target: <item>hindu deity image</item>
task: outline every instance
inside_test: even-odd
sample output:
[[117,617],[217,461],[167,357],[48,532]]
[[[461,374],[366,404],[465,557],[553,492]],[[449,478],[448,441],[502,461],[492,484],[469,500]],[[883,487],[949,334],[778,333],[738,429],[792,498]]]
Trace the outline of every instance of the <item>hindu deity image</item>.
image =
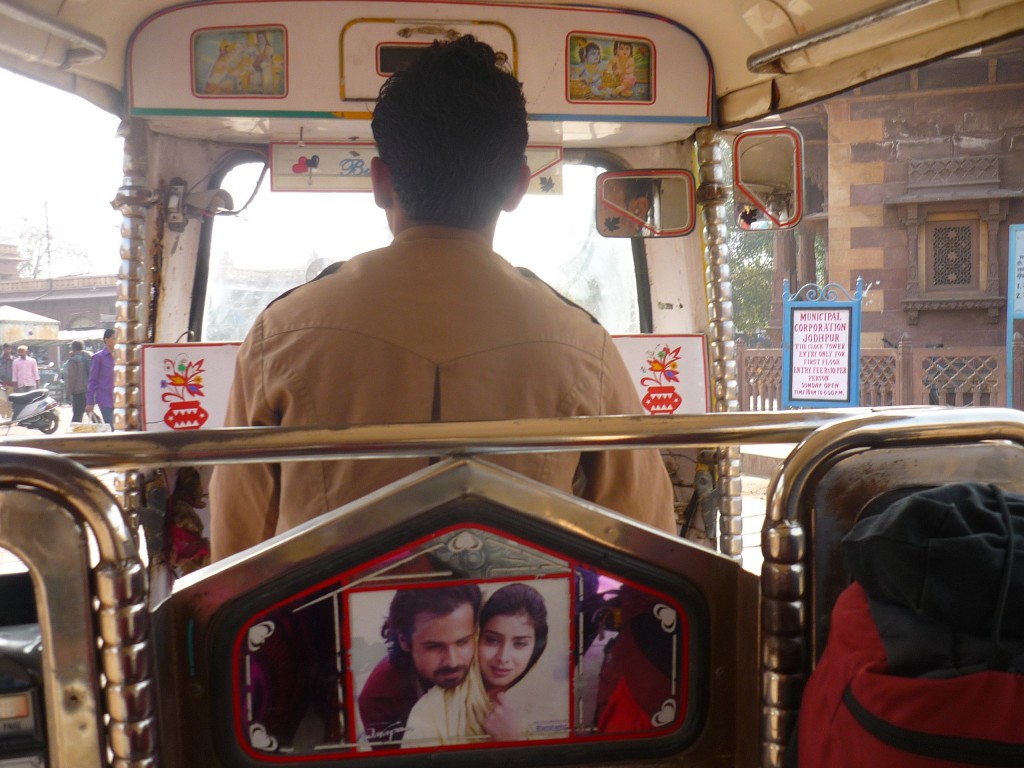
[[652,100],[652,47],[650,43],[636,40],[574,35],[570,35],[567,54],[568,69],[568,97],[570,101],[633,101],[648,102]]
[[200,32],[193,37],[193,52],[194,88],[196,95],[213,96],[283,96],[286,91],[285,52],[284,29],[272,27],[264,29],[219,29]]

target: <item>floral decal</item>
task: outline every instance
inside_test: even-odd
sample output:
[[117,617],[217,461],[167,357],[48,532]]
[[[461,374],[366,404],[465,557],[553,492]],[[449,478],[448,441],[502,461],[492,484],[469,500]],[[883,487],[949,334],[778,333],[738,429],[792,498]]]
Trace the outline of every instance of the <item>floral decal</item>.
[[647,392],[641,402],[649,414],[672,414],[682,405],[682,397],[677,393],[674,385],[680,383],[679,370],[679,363],[681,347],[670,348],[666,343],[647,353],[645,364],[641,369],[645,375],[640,381],[641,386],[647,387]]
[[160,383],[162,389],[174,389],[173,393],[169,392],[164,394],[162,399],[166,402],[172,399],[184,400],[188,397],[202,397],[203,371],[204,359],[192,362],[186,357],[180,355],[177,362],[168,359],[164,360],[166,376]]
[[168,358],[164,359],[165,376],[160,382],[161,389],[168,390],[162,394],[161,399],[169,404],[163,420],[172,430],[190,430],[199,429],[210,416],[197,399],[204,396],[203,386],[204,358],[194,362],[185,354],[181,354],[174,360]]
[[646,368],[642,369],[644,373],[652,374],[641,379],[641,384],[645,386],[655,386],[679,382],[678,365],[681,347],[670,349],[667,344],[647,353]]

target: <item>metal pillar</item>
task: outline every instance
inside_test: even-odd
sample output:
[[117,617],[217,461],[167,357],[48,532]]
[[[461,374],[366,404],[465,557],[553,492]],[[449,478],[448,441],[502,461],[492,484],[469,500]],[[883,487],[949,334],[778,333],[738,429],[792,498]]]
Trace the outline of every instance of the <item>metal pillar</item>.
[[[146,146],[145,127],[127,122],[122,124],[121,131],[125,138],[122,183],[111,206],[122,213],[120,258],[115,316],[114,426],[116,431],[139,431],[141,427],[141,344],[146,341],[146,277],[147,273],[146,220],[148,208],[153,204],[153,194],[147,183]],[[117,487],[122,496],[122,503],[133,529],[137,529],[137,512],[140,506],[141,478],[137,472],[129,471],[120,478]]]
[[[714,412],[735,412],[739,410],[727,220],[728,185],[725,179],[718,133],[713,128],[702,128],[696,133],[699,187],[697,193],[702,215],[711,366]],[[741,483],[740,453],[738,447],[726,447],[719,450],[718,469],[721,498],[719,550],[734,559],[740,559],[742,550]]]

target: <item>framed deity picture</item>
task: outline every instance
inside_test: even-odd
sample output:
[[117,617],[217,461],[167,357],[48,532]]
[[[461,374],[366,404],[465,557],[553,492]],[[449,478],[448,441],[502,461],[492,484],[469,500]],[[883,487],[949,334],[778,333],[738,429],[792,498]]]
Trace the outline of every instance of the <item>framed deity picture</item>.
[[199,30],[193,33],[191,42],[192,82],[193,95],[203,98],[267,97],[282,98],[288,94],[287,37],[284,26],[238,28],[224,27]]
[[650,104],[655,101],[654,46],[649,39],[621,36],[613,36],[603,33],[571,32],[567,38],[566,65],[566,98],[571,103],[592,103],[596,102]]

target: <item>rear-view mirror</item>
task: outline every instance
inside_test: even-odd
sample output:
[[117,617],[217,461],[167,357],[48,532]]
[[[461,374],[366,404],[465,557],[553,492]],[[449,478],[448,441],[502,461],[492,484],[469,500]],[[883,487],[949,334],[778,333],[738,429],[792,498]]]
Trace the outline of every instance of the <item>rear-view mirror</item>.
[[802,138],[794,128],[783,127],[743,132],[736,137],[733,147],[734,192],[736,221],[741,228],[751,230],[771,230],[789,228],[798,224],[803,214],[803,173]]
[[606,172],[597,177],[596,225],[598,232],[604,237],[671,237],[685,235],[692,231],[695,225],[694,180],[690,172],[683,170],[644,170],[623,172]]

